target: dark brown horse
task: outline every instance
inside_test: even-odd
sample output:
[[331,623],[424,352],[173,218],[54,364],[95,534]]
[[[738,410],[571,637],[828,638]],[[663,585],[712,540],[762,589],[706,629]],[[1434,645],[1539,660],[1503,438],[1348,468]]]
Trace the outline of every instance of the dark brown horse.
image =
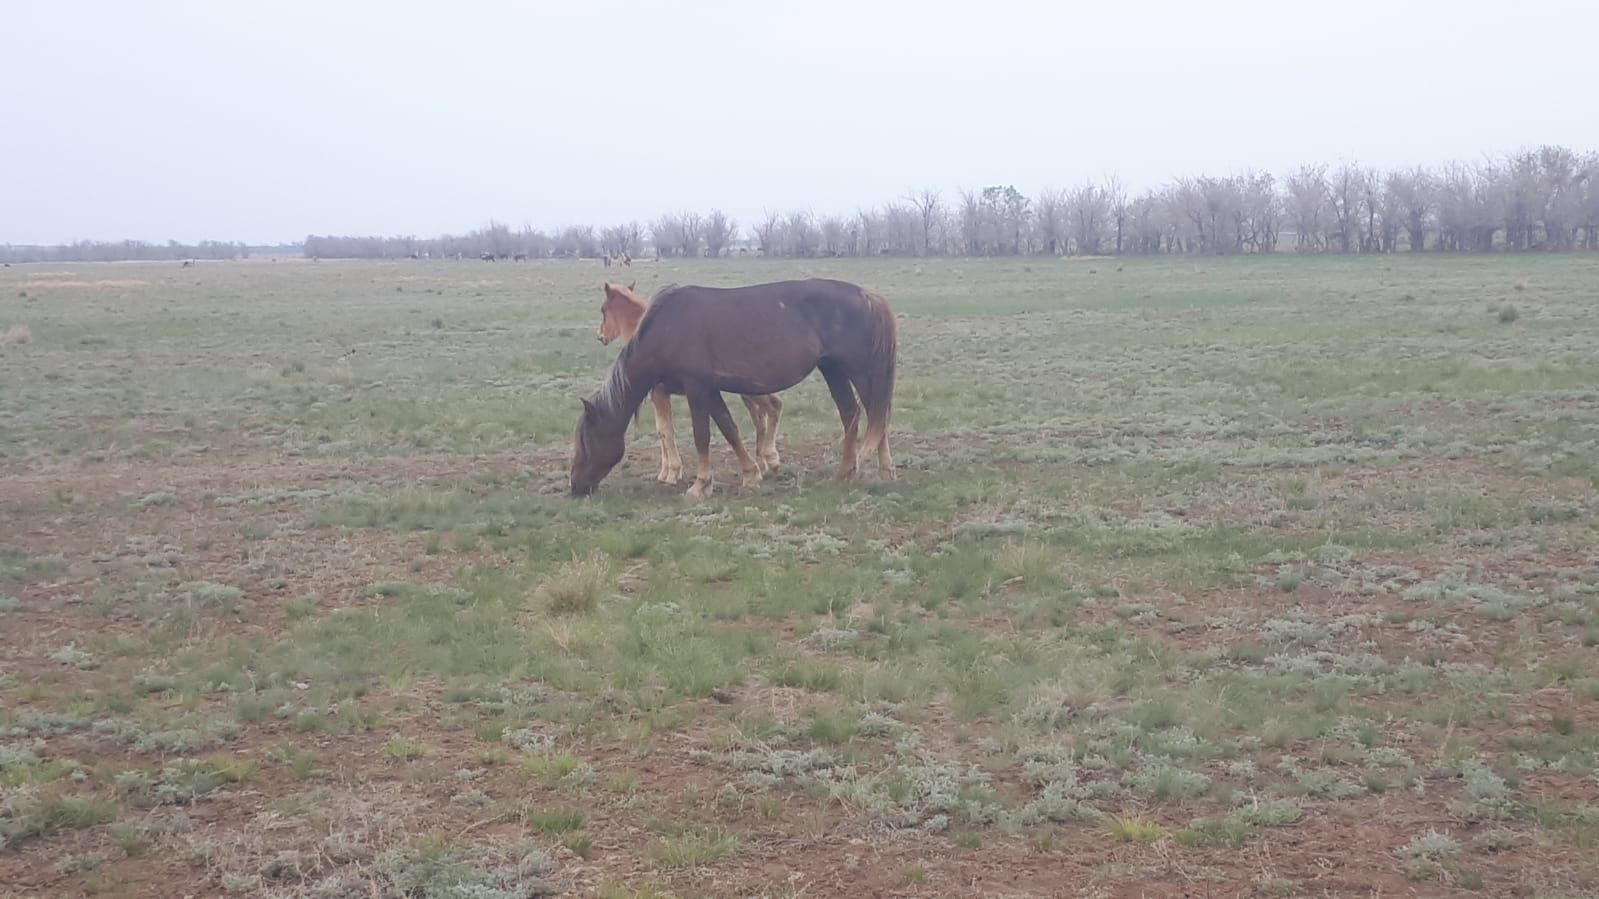
[[863,406],[867,417],[865,452],[877,454],[879,473],[890,478],[894,473],[887,432],[892,405],[897,348],[895,319],[886,299],[846,281],[816,280],[778,282],[737,288],[671,287],[654,296],[632,339],[624,346],[604,386],[587,401],[576,431],[570,490],[574,496],[589,494],[624,456],[627,425],[645,398],[659,385],[688,398],[698,459],[697,477],[686,494],[693,499],[710,495],[713,486],[709,460],[709,425],[713,419],[739,460],[746,486],[760,482],[759,468],[745,448],[722,396],[723,391],[749,396],[775,394],[788,389],[819,368],[839,409],[844,437],[839,479],[849,479],[856,471],[859,416]]
[[[605,299],[601,306],[602,317],[597,337],[602,344],[609,345],[613,340],[628,341],[635,335],[649,304],[635,292],[635,281],[626,285],[608,282],[603,285]],[[780,464],[780,456],[776,446],[776,436],[783,404],[779,396],[744,396],[743,401],[750,413],[755,430],[755,458],[762,474],[775,472]],[[663,383],[655,387],[650,394],[661,451],[661,466],[656,480],[669,485],[677,485],[682,471],[682,462],[676,448],[669,391]]]

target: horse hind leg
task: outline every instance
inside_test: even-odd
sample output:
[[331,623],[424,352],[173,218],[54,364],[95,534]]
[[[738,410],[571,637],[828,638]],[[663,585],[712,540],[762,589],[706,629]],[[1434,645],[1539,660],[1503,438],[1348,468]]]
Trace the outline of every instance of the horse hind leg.
[[[860,393],[866,414],[867,422],[862,445],[862,452],[869,457],[873,454],[877,456],[879,477],[891,480],[897,476],[889,444],[888,431],[889,407],[881,397],[869,396],[867,389],[860,389]],[[861,383],[857,380],[856,387],[862,387]]]
[[869,457],[875,453],[877,459],[879,476],[891,480],[895,478],[896,474],[888,439],[886,416],[880,411],[868,408],[866,412],[867,423],[862,444],[862,452]]
[[833,398],[838,408],[843,428],[843,445],[838,480],[848,480],[855,475],[857,467],[857,448],[860,408],[849,379],[835,364],[825,363],[819,366]]

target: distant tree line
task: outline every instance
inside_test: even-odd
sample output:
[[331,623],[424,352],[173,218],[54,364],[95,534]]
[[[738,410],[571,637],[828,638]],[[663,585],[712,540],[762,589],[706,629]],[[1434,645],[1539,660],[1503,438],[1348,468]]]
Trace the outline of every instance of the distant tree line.
[[29,262],[69,262],[147,260],[216,260],[248,258],[252,255],[274,254],[288,256],[301,253],[299,245],[254,246],[233,242],[203,241],[193,245],[170,241],[163,244],[132,240],[119,241],[82,241],[59,245],[22,245],[0,244],[0,262],[14,263]]
[[950,197],[929,188],[851,215],[816,215],[809,211],[769,212],[744,231],[722,211],[669,213],[649,222],[608,227],[574,226],[551,232],[494,224],[463,236],[432,239],[307,237],[308,255],[378,257],[524,254],[530,258],[657,254],[664,257],[713,257],[747,253],[781,257],[1228,254],[1276,252],[1341,253],[1539,251],[1599,250],[1599,156],[1547,145],[1475,164],[1383,171],[1353,163],[1303,166],[1282,178],[1254,170],[1227,176],[1189,176],[1133,196],[1114,178],[1025,195],[1009,184],[960,191]]
[[[494,222],[463,235],[431,238],[307,236],[302,253],[318,258],[532,258],[715,257],[743,254],[789,257],[1176,254],[1463,252],[1599,250],[1599,154],[1546,145],[1475,163],[1383,171],[1353,163],[1303,166],[1281,178],[1260,171],[1182,178],[1132,196],[1115,177],[1026,195],[1008,184],[946,194],[929,188],[849,215],[817,215],[809,211],[768,212],[745,229],[720,210],[669,212],[646,224],[574,225],[549,231]],[[0,249],[6,261],[130,259],[236,258],[251,252],[241,244],[208,242],[193,246],[128,242]]]

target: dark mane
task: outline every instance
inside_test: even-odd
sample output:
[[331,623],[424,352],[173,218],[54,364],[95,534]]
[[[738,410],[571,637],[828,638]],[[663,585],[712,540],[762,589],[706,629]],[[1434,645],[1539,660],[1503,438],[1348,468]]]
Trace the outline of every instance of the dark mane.
[[634,334],[627,345],[630,349],[645,334],[656,317],[654,313],[661,305],[663,300],[668,300],[672,294],[679,290],[681,286],[674,283],[663,286],[653,294]]
[[609,419],[617,414],[626,395],[629,384],[629,379],[626,373],[626,365],[634,350],[636,339],[623,345],[605,381],[590,401]]

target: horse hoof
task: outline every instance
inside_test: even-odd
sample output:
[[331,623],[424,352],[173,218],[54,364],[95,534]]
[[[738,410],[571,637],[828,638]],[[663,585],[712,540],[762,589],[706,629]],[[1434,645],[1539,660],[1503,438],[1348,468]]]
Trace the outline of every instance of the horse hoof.
[[741,487],[748,489],[752,489],[758,487],[762,481],[761,474],[757,473],[753,475],[746,475],[741,478]]
[[688,499],[698,500],[708,498],[713,494],[714,486],[710,483],[703,483],[697,481],[689,487],[685,494]]
[[766,472],[775,472],[779,470],[781,463],[780,458],[775,452],[768,457],[763,459]]

